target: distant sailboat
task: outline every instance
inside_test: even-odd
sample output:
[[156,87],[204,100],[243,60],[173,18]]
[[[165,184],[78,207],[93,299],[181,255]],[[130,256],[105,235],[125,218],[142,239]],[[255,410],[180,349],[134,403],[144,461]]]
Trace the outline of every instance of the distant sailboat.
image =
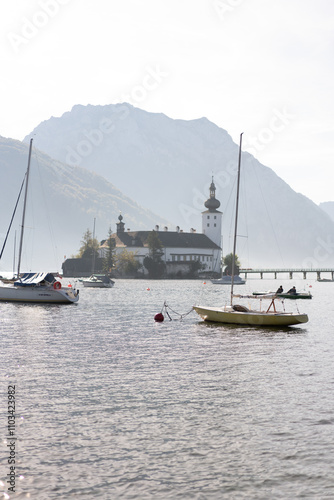
[[[82,280],[83,286],[91,288],[112,288],[115,282],[109,278],[109,276],[101,274],[94,274],[95,268],[95,251],[93,246],[92,265],[92,273],[90,277]],[[95,226],[96,220],[94,217],[93,234],[93,245],[95,238]]]
[[17,275],[17,279],[13,283],[5,284],[0,281],[0,301],[22,302],[33,303],[76,303],[79,299],[79,291],[74,289],[71,285],[64,287],[61,284],[52,273],[42,272],[44,273],[26,273],[21,276],[21,262],[25,222],[26,207],[28,190],[30,169],[32,146],[33,139],[31,139],[29,148],[28,165],[25,177],[25,190],[19,248]]
[[[216,284],[228,285],[232,285],[232,276],[227,275],[223,275],[221,278],[213,279],[211,279],[211,283]],[[234,285],[242,285],[246,283],[246,280],[242,279],[239,275],[235,275],[234,278]]]
[[[201,306],[193,306],[193,308],[202,319],[206,321],[228,324],[232,324],[256,326],[287,326],[300,324],[308,322],[308,318],[307,314],[284,312],[277,311],[275,304],[276,295],[250,296],[234,295],[233,291],[234,287],[235,258],[236,252],[237,226],[238,221],[239,193],[241,160],[242,140],[242,133],[240,139],[237,184],[236,209],[234,235],[234,242],[232,266],[231,287],[231,298],[230,305],[223,307]],[[237,297],[251,299],[270,299],[270,304],[268,308],[262,311],[250,309],[242,305],[237,304],[233,304],[233,299]]]

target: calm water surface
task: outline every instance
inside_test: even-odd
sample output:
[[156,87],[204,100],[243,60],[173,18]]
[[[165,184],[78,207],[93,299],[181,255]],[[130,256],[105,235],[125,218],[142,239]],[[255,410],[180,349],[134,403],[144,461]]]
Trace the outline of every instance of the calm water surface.
[[[139,281],[117,280],[114,289],[102,290],[81,289],[78,305],[55,306],[0,304],[1,346],[1,469],[2,489],[10,498],[53,499],[228,499],[334,499],[334,425],[333,313],[334,283],[319,283],[309,280],[289,281],[249,280],[241,292],[274,289],[282,283],[285,289],[293,285],[313,292],[313,300],[298,301],[299,311],[309,313],[310,321],[305,326],[276,330],[206,324],[193,312],[181,319],[171,310],[172,320],[157,324],[153,318],[161,309],[165,300],[177,313],[188,313],[193,304],[214,305],[224,304],[228,288],[199,281]],[[7,388],[10,383],[16,386],[17,479],[15,495],[9,494],[5,480],[8,472],[7,423]],[[286,301],[286,308],[295,307],[294,301]]]

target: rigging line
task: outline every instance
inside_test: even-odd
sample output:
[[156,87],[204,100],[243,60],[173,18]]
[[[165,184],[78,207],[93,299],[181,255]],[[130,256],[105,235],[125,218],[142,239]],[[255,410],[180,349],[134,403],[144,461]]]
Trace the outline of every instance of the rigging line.
[[[266,211],[269,222],[275,239],[277,247],[283,266],[284,268],[285,266],[284,261],[279,244],[276,234],[275,230],[270,217],[268,208],[265,200],[260,182],[257,174],[256,167],[253,170],[255,174],[256,180],[257,180],[260,191],[262,198]],[[254,167],[253,159],[251,160],[253,165]]]
[[0,255],[0,260],[1,260],[6,244],[9,234],[11,228],[15,215],[16,211],[19,201],[23,188],[27,173],[25,173],[21,186],[17,200],[15,206],[12,216],[7,232],[3,245]]

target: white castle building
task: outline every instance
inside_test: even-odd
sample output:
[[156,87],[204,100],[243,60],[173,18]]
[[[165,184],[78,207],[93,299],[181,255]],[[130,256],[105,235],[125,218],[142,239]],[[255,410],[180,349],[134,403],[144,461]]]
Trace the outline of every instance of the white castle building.
[[[203,271],[207,274],[221,274],[221,263],[222,257],[221,240],[222,212],[218,211],[220,203],[215,197],[216,188],[213,179],[210,186],[210,197],[205,203],[206,210],[202,212],[202,233],[198,233],[194,230],[187,232],[181,231],[178,226],[175,231],[170,231],[166,226],[161,230],[157,225],[154,230],[157,234],[163,249],[163,260],[166,265],[166,271],[167,275],[180,275],[188,273],[192,262],[199,261],[202,266]],[[149,248],[147,242],[148,237],[151,231],[125,231],[125,226],[122,215],[119,215],[119,221],[116,225],[116,232],[110,236],[115,240],[115,251],[116,255],[125,250],[132,252],[137,260],[142,265],[145,257],[149,254]],[[107,255],[108,242],[106,241],[100,246],[99,256],[103,258]]]

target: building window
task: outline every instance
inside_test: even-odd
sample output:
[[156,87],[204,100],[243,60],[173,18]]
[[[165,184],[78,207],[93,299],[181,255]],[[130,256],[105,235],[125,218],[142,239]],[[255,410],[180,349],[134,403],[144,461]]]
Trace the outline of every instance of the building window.
[[207,219],[210,219],[210,217],[211,216],[207,215]]
[[207,223],[207,227],[210,227],[210,225],[211,224]]
[[216,227],[216,223],[214,223],[214,227]]
[[216,215],[215,214],[214,219],[216,219]]

